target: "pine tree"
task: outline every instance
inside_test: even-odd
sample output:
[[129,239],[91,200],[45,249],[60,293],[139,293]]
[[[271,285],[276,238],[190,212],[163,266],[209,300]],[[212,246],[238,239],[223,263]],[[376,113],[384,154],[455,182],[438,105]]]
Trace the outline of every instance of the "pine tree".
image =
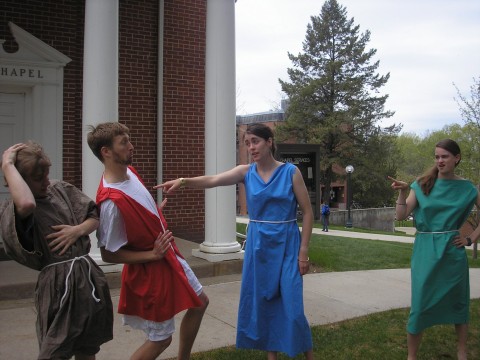
[[377,49],[367,49],[367,45],[370,40],[370,32],[359,33],[359,26],[354,24],[354,19],[347,19],[347,10],[335,0],[327,0],[323,5],[320,15],[311,17],[303,44],[303,52],[296,56],[290,53],[288,55],[294,66],[288,69],[289,82],[280,80],[281,87],[289,99],[286,122],[277,128],[277,135],[280,141],[293,140],[299,143],[320,144],[322,179],[327,194],[330,190],[330,184],[336,177],[333,168],[334,164],[342,166],[354,162],[357,157],[364,156],[372,137],[397,134],[402,126],[393,126],[383,129],[378,125],[379,121],[391,117],[394,113],[383,108],[388,95],[380,95],[379,91],[387,82],[390,75],[380,75],[376,73],[379,66],[379,61],[372,62]]

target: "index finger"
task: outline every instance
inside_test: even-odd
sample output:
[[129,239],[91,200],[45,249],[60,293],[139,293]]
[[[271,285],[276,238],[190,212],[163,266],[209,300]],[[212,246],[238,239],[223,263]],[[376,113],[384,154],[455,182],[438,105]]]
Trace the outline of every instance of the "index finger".
[[161,203],[159,206],[159,207],[162,211],[165,206],[167,202],[168,198],[165,197],[165,198]]
[[154,189],[159,189],[160,187],[163,191],[163,192],[168,194],[169,193],[176,189],[175,183],[174,181],[170,181],[162,184],[157,184],[159,185],[154,186]]
[[387,178],[393,181],[397,182],[400,181],[390,176],[387,176]]

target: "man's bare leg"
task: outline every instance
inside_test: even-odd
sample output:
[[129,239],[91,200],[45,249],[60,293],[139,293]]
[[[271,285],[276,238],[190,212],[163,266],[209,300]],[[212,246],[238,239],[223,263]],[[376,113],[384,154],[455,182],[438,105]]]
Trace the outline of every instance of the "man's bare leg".
[[144,344],[137,349],[131,356],[130,360],[155,360],[170,344],[172,340],[171,336],[165,340],[159,341],[154,341],[146,340]]
[[209,303],[209,300],[206,294],[203,291],[199,296],[202,303],[202,306],[196,308],[192,308],[188,309],[183,318],[181,323],[180,330],[180,340],[178,356],[178,360],[186,360],[190,359],[191,349],[192,351],[193,344],[198,333],[204,314]]

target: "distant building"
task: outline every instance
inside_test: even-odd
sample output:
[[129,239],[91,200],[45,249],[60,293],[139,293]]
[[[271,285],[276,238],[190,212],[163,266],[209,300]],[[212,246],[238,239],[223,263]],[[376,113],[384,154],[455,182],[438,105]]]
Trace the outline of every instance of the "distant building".
[[[329,194],[323,194],[324,185],[320,181],[320,172],[319,145],[288,143],[279,143],[277,140],[277,159],[284,162],[290,162],[296,165],[300,169],[310,196],[315,218],[320,219],[320,210],[321,204],[326,196],[332,208],[346,209],[346,185],[345,181],[336,181],[331,184],[331,190]],[[243,141],[243,136],[248,125],[255,123],[263,123],[273,129],[286,120],[285,115],[288,105],[288,101],[282,99],[281,109],[272,111],[245,115],[239,115],[236,117],[237,129],[237,164],[247,164],[251,162],[247,149]],[[241,215],[247,215],[248,212],[246,204],[244,185],[239,184],[237,194],[237,213]],[[345,174],[344,168],[340,166],[334,166],[334,171],[338,174]]]

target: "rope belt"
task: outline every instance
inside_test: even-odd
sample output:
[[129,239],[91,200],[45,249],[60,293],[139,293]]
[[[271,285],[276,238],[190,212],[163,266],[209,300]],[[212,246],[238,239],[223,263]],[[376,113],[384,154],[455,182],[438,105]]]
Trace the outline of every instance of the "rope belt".
[[439,231],[429,232],[417,231],[417,233],[424,234],[443,234],[448,233],[459,232],[459,230],[450,230],[446,231]]
[[[285,223],[296,222],[297,220],[298,219],[282,220],[275,221],[273,220],[261,220],[249,219],[249,222],[265,223],[278,224]],[[245,239],[242,244],[241,249],[244,250],[247,239]],[[247,223],[246,232],[247,234],[248,232],[248,225]]]
[[298,220],[296,219],[275,221],[271,220],[259,220],[252,219],[248,220],[251,222],[266,223],[274,223],[272,224],[283,223],[295,222]]
[[95,287],[91,278],[91,263],[87,260],[86,256],[88,255],[84,255],[82,256],[67,260],[50,264],[46,266],[45,267],[44,269],[48,267],[65,263],[71,262],[70,268],[66,278],[65,281],[65,292],[62,297],[60,301],[60,307],[62,306],[67,294],[68,290],[68,282],[73,269],[74,263],[77,261],[83,260],[87,262],[88,266],[88,280],[92,287],[92,292],[91,294],[93,298],[97,303],[101,300],[95,296]]

